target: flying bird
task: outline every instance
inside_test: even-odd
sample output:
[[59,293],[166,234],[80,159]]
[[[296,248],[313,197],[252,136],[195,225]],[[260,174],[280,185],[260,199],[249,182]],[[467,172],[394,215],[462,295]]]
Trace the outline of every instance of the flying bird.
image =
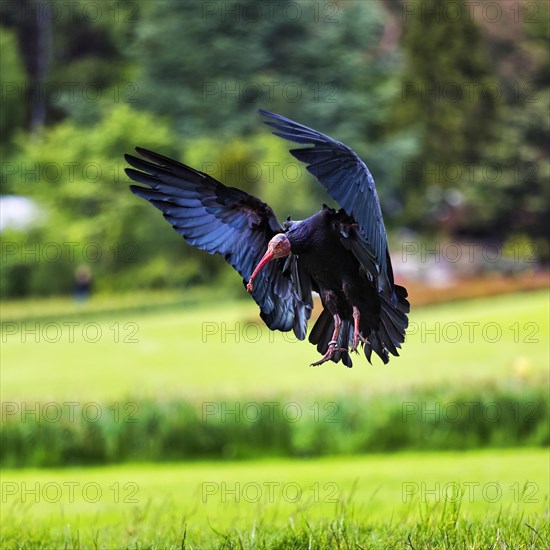
[[289,150],[294,157],[307,164],[307,168],[340,206],[339,211],[324,205],[319,212],[304,220],[279,223],[271,208],[261,200],[241,190],[224,185],[205,173],[143,148],[135,148],[142,158],[125,154],[125,159],[133,168],[125,169],[129,178],[148,187],[130,185],[132,192],[148,201],[163,212],[164,217],[188,243],[211,254],[219,254],[239,272],[246,288],[260,307],[260,316],[271,330],[292,331],[299,340],[305,339],[313,306],[312,291],[319,293],[323,309],[308,337],[322,357],[311,365],[319,365],[327,361],[342,362],[349,368],[353,364],[349,354],[361,347],[370,363],[373,350],[386,364],[390,354],[396,356],[405,338],[410,306],[405,288],[395,284],[380,205],[373,179],[365,163],[346,145],[308,127],[271,112],[260,110],[275,135],[296,143],[310,146]]

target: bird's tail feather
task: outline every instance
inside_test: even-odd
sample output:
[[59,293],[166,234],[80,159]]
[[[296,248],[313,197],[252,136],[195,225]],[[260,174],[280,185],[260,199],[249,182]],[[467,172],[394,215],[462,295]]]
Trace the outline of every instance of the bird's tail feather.
[[[410,310],[410,305],[407,299],[407,292],[405,288],[394,284],[394,293],[391,298],[384,293],[378,294],[375,301],[363,301],[359,303],[359,309],[361,314],[360,327],[361,334],[368,340],[364,345],[364,354],[370,363],[373,350],[382,360],[385,364],[389,362],[389,354],[399,356],[398,350],[405,339],[405,334],[408,324],[408,318],[407,314]],[[327,351],[334,331],[334,322],[333,317],[327,309],[323,309],[309,336],[309,341],[317,347],[318,352],[324,355]],[[342,319],[342,324],[338,339],[338,347],[347,351],[337,351],[331,360],[335,362],[341,361],[350,368],[353,364],[348,351],[353,342],[354,325],[352,319]],[[379,303],[380,312],[376,313],[375,302]]]
[[405,339],[405,332],[408,325],[408,319],[407,314],[410,310],[410,305],[407,299],[407,292],[405,288],[395,284],[394,289],[395,293],[392,300],[383,293],[379,294],[380,300],[380,309],[378,326],[374,327],[368,325],[368,321],[362,313],[361,320],[361,332],[367,336],[368,342],[364,347],[365,355],[370,363],[373,349],[380,357],[385,364],[389,361],[389,356],[388,352],[395,356],[399,355],[398,350]]

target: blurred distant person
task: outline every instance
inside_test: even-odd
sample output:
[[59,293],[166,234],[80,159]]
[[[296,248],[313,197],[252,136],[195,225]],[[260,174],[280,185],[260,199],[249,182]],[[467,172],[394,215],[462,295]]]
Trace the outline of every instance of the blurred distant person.
[[90,267],[86,265],[79,265],[75,271],[75,299],[80,302],[84,302],[89,298],[91,290],[92,282],[92,275]]

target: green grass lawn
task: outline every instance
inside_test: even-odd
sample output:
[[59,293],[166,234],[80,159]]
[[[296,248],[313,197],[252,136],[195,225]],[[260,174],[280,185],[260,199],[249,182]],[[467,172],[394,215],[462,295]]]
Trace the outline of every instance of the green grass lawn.
[[[309,343],[295,341],[291,335],[269,332],[259,318],[253,301],[228,301],[217,304],[178,306],[159,310],[89,315],[86,310],[94,305],[83,306],[81,316],[38,321],[26,320],[3,326],[2,351],[1,396],[3,400],[36,400],[63,399],[101,401],[116,400],[129,396],[180,396],[193,398],[251,396],[323,394],[380,391],[427,385],[466,384],[496,380],[513,383],[519,379],[536,381],[548,377],[550,336],[547,292],[538,291],[416,309],[412,310],[410,330],[400,358],[393,357],[386,367],[375,357],[372,367],[361,354],[354,357],[354,369],[329,363],[317,368],[308,365],[319,356]],[[13,305],[8,312],[16,319]]]
[[[510,537],[517,543],[525,537],[539,541],[533,548],[542,548],[541,541],[548,540],[548,451],[526,449],[457,453],[407,453],[308,460],[272,460],[248,462],[202,462],[182,464],[138,465],[83,469],[4,471],[2,478],[2,548],[28,547],[79,548],[178,548],[186,531],[187,548],[210,548],[223,543],[225,534],[240,548],[239,536],[244,537],[244,547],[255,547],[250,538],[256,529],[258,541],[277,530],[285,530],[298,536],[306,522],[311,528],[314,541],[325,535],[331,521],[346,521],[360,547],[388,547],[386,537],[393,536],[398,547],[405,547],[406,537],[439,537],[446,528],[461,529],[470,524],[471,534],[496,542],[500,527],[502,537]],[[365,545],[367,531],[373,545]],[[536,529],[540,539],[526,525]],[[425,528],[426,534],[414,533]]]
[[[3,471],[1,483],[2,548],[432,548],[544,548],[549,546],[548,512],[549,458],[547,450],[525,448],[459,452],[433,452],[329,457],[320,459],[131,464],[107,467]],[[259,320],[256,306],[251,301],[187,302],[184,306],[165,294],[163,308],[148,308],[147,301],[111,304],[93,302],[79,307],[60,300],[28,312],[21,304],[11,304],[3,311],[1,389],[2,401],[32,409],[36,402],[100,403],[104,406],[147,397],[161,402],[169,398],[258,401],[285,396],[306,404],[319,397],[377,394],[430,387],[473,388],[480,384],[504,384],[521,391],[522,384],[548,384],[550,334],[547,292],[540,291],[413,309],[409,334],[401,355],[384,367],[378,359],[372,367],[363,357],[355,356],[353,370],[331,363],[315,368],[308,365],[318,357],[312,345],[266,329]],[[452,491],[462,490],[461,499]]]

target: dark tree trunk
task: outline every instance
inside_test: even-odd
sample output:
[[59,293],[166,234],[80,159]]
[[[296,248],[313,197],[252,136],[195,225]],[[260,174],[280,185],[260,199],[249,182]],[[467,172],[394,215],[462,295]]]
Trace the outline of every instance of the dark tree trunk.
[[33,57],[30,69],[30,90],[31,88],[29,109],[30,115],[30,129],[33,134],[40,132],[46,121],[46,116],[47,110],[45,88],[45,79],[47,75],[50,64],[52,41],[52,23],[51,18],[47,17],[46,8],[42,0],[34,0],[31,12],[36,13],[35,24],[35,34]]

